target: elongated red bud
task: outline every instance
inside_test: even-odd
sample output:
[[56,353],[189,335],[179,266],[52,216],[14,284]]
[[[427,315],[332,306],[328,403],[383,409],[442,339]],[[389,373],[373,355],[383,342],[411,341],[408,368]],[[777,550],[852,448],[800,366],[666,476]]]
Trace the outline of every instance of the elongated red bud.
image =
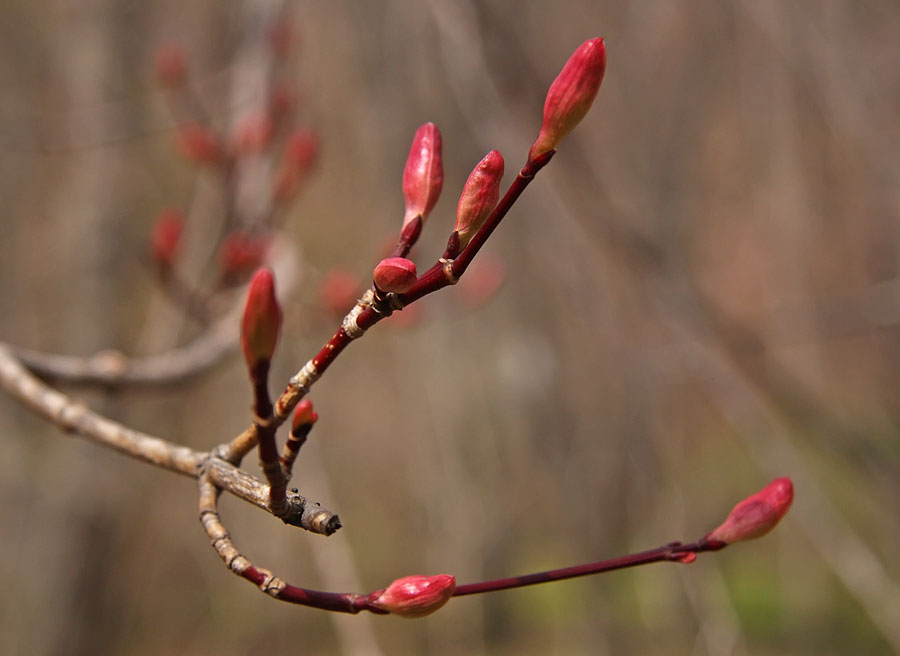
[[307,399],[303,399],[297,406],[294,412],[292,423],[292,433],[296,435],[307,433],[318,420],[318,414],[314,411],[312,402]]
[[416,283],[417,275],[415,264],[410,259],[399,257],[390,257],[381,261],[374,269],[374,281],[377,288],[385,292],[403,293],[409,290]]
[[602,82],[606,64],[605,41],[599,37],[583,42],[570,57],[559,74],[550,87],[544,104],[542,128],[529,153],[530,161],[544,153],[556,149],[558,144],[582,119],[590,108]]
[[434,612],[443,606],[451,597],[455,589],[455,578],[450,575],[443,574],[432,576],[415,575],[397,579],[385,589],[370,594],[370,604],[375,607],[406,618],[416,618],[425,616]]
[[404,170],[402,183],[405,205],[404,227],[418,216],[425,221],[436,203],[441,192],[444,178],[442,162],[442,140],[440,132],[434,124],[429,122],[419,127],[415,134]]
[[171,89],[182,86],[187,79],[187,57],[183,47],[178,42],[170,42],[163,45],[157,50],[154,63],[156,78],[159,84],[164,88]]
[[190,123],[179,126],[176,136],[177,147],[183,156],[194,163],[214,165],[222,161],[223,157],[223,151],[215,134],[207,128],[198,124]]
[[267,268],[261,268],[252,276],[241,324],[241,343],[245,359],[253,378],[261,362],[270,363],[276,347],[282,319],[282,312],[275,294],[275,283],[272,271]]
[[151,252],[154,259],[162,269],[169,269],[172,265],[180,241],[185,219],[183,213],[176,209],[167,209],[162,211],[155,222],[151,236]]
[[774,480],[761,490],[737,504],[722,524],[704,537],[707,541],[729,544],[759,537],[769,532],[782,518],[790,508],[793,498],[793,486],[790,478],[783,477]]
[[459,235],[459,242],[460,248],[464,247],[481,226],[496,205],[499,199],[500,184],[504,171],[504,161],[502,155],[496,150],[492,150],[481,161],[470,174],[463,188],[458,204],[455,230]]

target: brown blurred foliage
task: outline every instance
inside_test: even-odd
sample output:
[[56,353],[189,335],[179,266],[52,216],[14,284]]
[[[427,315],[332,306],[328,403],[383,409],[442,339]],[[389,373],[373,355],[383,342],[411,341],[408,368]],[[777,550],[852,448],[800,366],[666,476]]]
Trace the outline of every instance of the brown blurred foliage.
[[[323,148],[318,170],[286,226],[306,259],[299,297],[286,300],[285,337],[276,358],[275,381],[284,381],[326,338],[334,324],[310,316],[323,272],[340,265],[364,278],[381,256],[381,245],[403,220],[400,175],[415,127],[433,120],[444,134],[445,187],[414,256],[421,269],[437,257],[451,227],[458,192],[471,167],[492,147],[502,150],[511,176],[538,131],[543,92],[570,52],[586,38],[603,35],[610,51],[607,76],[594,108],[512,212],[487,249],[507,262],[507,280],[489,303],[462,313],[453,288],[423,301],[421,321],[400,331],[381,324],[346,352],[311,394],[321,418],[300,458],[294,484],[340,513],[346,528],[328,540],[300,532],[229,498],[221,506],[239,549],[292,582],[310,587],[372,590],[403,574],[449,572],[464,582],[591,560],[703,534],[721,520],[734,503],[777,475],[793,476],[798,499],[786,522],[769,537],[681,566],[660,566],[453,602],[425,621],[336,616],[274,602],[226,572],[199,530],[194,483],[66,437],[0,396],[0,654],[422,653],[439,654],[765,654],[886,653],[900,649],[897,498],[900,491],[900,349],[900,174],[900,6],[888,0],[597,3],[586,0],[528,3],[505,0],[360,3],[286,2],[298,29],[290,67]],[[145,355],[186,339],[194,330],[155,287],[144,258],[150,225],[162,206],[187,206],[209,220],[186,227],[199,270],[211,255],[204,236],[217,222],[215,186],[171,150],[175,127],[153,82],[154,52],[172,37],[186,44],[191,74],[220,129],[234,124],[256,92],[237,83],[241,50],[262,32],[254,17],[280,3],[261,0],[5,2],[0,12],[0,336],[13,343],[54,352],[89,354],[108,347]],[[99,411],[147,431],[206,449],[248,425],[249,388],[238,356],[208,375],[170,390],[69,390]]]

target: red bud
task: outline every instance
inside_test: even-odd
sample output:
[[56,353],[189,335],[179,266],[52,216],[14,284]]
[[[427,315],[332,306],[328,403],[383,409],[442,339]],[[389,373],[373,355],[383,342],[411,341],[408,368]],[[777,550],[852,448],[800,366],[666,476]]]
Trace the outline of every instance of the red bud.
[[254,275],[251,280],[241,324],[241,343],[245,359],[252,375],[255,369],[261,361],[270,362],[277,344],[282,318],[282,312],[275,294],[275,283],[272,271],[267,268],[260,268]]
[[296,131],[289,137],[284,151],[282,163],[276,175],[272,193],[279,202],[286,202],[292,199],[295,195],[317,159],[319,150],[319,140],[317,134],[311,130],[306,129]]
[[273,134],[273,123],[271,117],[265,112],[256,112],[245,116],[240,121],[235,131],[233,141],[236,152],[241,153],[252,153],[262,151],[269,142]]
[[443,574],[432,576],[413,575],[395,580],[388,588],[376,592],[370,595],[372,606],[403,617],[412,618],[422,617],[432,613],[442,607],[451,597],[455,589],[455,578],[450,575]]
[[266,236],[254,236],[244,231],[237,230],[230,233],[224,238],[219,251],[220,264],[222,271],[226,276],[233,277],[253,270],[261,266],[265,259],[271,240]]
[[328,272],[322,280],[319,293],[321,305],[331,315],[335,317],[343,317],[356,302],[360,291],[360,281],[351,273],[343,269],[335,268]]
[[440,132],[434,124],[429,122],[419,127],[415,134],[403,174],[402,186],[405,199],[405,214],[403,223],[404,227],[419,215],[424,223],[439,198],[443,184],[442,143]]
[[416,282],[417,274],[415,265],[411,260],[400,257],[392,257],[382,260],[374,269],[374,281],[377,288],[386,292],[403,293],[409,290]]
[[183,47],[179,43],[171,42],[163,45],[157,50],[154,64],[157,81],[162,87],[170,89],[184,85],[187,75],[187,57]]
[[222,160],[223,154],[218,139],[215,134],[205,127],[197,124],[190,123],[179,126],[176,136],[178,149],[185,158],[198,164],[217,164]]
[[458,205],[455,229],[459,234],[460,247],[464,247],[479,228],[496,205],[499,199],[499,189],[504,170],[504,160],[498,150],[492,150],[481,161],[470,174],[463,188]]
[[582,119],[590,108],[601,84],[605,70],[606,60],[605,44],[603,38],[595,38],[584,42],[571,56],[557,77],[551,85],[544,104],[542,128],[529,153],[529,160],[549,151],[555,150],[558,144]]
[[779,522],[789,509],[793,499],[793,486],[790,478],[783,477],[774,480],[761,490],[737,504],[722,524],[704,537],[711,542],[722,542],[727,544],[759,537],[767,533]]
[[288,139],[284,154],[284,163],[290,165],[300,173],[306,173],[312,166],[315,162],[319,151],[319,139],[317,133],[310,129],[302,129],[294,132]]
[[163,268],[170,268],[179,244],[185,219],[182,211],[175,209],[167,209],[162,211],[155,222],[151,236],[151,250],[154,260]]
[[312,403],[307,399],[303,399],[297,406],[294,412],[292,424],[292,432],[296,433],[308,426],[310,427],[315,424],[318,418],[318,414],[314,411]]

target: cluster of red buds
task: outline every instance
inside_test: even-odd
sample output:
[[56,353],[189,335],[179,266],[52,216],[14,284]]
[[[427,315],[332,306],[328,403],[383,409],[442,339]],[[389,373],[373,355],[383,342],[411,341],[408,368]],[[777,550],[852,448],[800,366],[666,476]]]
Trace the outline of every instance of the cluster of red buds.
[[[189,63],[187,51],[177,42],[163,44],[156,52],[155,77],[176,123],[174,134],[174,150],[184,160],[209,173],[220,186],[227,223],[219,238],[217,252],[219,274],[209,290],[201,291],[179,278],[178,260],[184,228],[190,217],[178,208],[163,210],[154,225],[150,237],[150,254],[163,287],[178,301],[194,307],[206,305],[207,297],[220,289],[246,280],[251,273],[267,262],[275,229],[281,224],[315,167],[320,151],[318,134],[310,128],[295,124],[297,91],[276,73],[267,101],[238,117],[230,134],[211,124]],[[243,169],[238,165],[257,158],[269,158],[276,166],[261,166],[260,171],[269,171],[268,187],[258,189],[262,202],[251,204],[254,214],[249,216],[235,204],[236,177]],[[296,46],[296,33],[289,21],[278,19],[267,33],[275,67],[281,66]]]
[[[286,488],[296,456],[319,417],[305,394],[347,345],[375,323],[432,292],[457,282],[487,239],[531,180],[551,159],[562,139],[584,118],[599,89],[605,69],[605,44],[600,38],[588,40],[575,51],[549,89],[544,108],[542,126],[523,167],[507,191],[501,196],[504,158],[493,149],[475,166],[464,184],[457,203],[456,220],[442,257],[421,276],[409,256],[443,189],[442,138],[436,126],[428,122],[417,129],[401,179],[405,210],[398,238],[390,254],[374,267],[371,287],[357,300],[354,281],[346,277],[330,279],[332,311],[343,305],[352,307],[328,343],[300,370],[273,405],[268,394],[268,377],[281,329],[282,317],[272,272],[263,266],[252,276],[241,323],[241,344],[254,395],[253,440],[249,443],[241,436],[232,444],[258,444],[260,464],[270,486],[269,506],[277,514],[286,507]],[[459,585],[451,574],[406,576],[368,595],[317,592],[286,586],[286,600],[350,613],[365,610],[411,618],[426,616],[442,607],[450,598],[575,577],[656,562],[692,563],[698,554],[766,534],[782,519],[793,501],[792,481],[781,477],[737,505],[722,524],[695,543],[671,542],[657,549],[603,561],[510,578]],[[273,196],[281,202],[292,196],[315,160],[319,142],[314,133],[299,130],[288,139],[275,180]],[[242,126],[231,151],[224,151],[199,131],[191,132],[191,159],[211,164],[225,152],[256,152],[267,147],[272,134],[271,124],[262,120]],[[154,256],[161,267],[170,267],[184,219],[172,212],[161,218],[153,236]],[[234,232],[224,243],[228,249],[226,269],[258,267],[266,249],[245,232],[238,240]],[[168,89],[184,88],[187,68],[169,52],[160,57],[158,76]],[[279,458],[275,430],[293,411],[292,428]],[[288,48],[286,35],[272,36],[279,49]]]

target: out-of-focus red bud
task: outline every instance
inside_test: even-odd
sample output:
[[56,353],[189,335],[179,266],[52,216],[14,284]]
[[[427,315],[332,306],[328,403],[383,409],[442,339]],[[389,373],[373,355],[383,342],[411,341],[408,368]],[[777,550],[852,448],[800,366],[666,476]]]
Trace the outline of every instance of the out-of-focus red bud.
[[429,122],[419,127],[415,134],[403,174],[402,185],[405,203],[404,227],[419,215],[425,221],[436,203],[441,192],[444,177],[442,162],[442,141],[440,132],[434,124]]
[[496,205],[499,199],[500,184],[504,170],[504,160],[498,150],[492,150],[481,161],[470,174],[463,188],[458,205],[455,229],[459,234],[460,248],[464,247],[479,228]]
[[542,154],[555,149],[561,140],[580,122],[590,108],[602,82],[606,64],[605,41],[599,37],[583,42],[570,57],[557,77],[551,85],[545,101],[542,128],[529,153],[529,159],[533,159]]
[[252,377],[260,362],[269,362],[273,356],[279,335],[282,318],[282,312],[275,294],[275,283],[272,271],[267,268],[261,268],[252,276],[241,324],[241,343],[244,356]]
[[182,45],[175,42],[171,42],[161,45],[156,53],[154,65],[157,82],[163,87],[170,89],[180,87],[185,83],[187,76],[187,56]]
[[468,268],[465,276],[461,278],[458,284],[458,297],[468,308],[473,309],[481,306],[498,290],[506,277],[506,266],[500,258],[483,253],[479,255]]
[[291,134],[288,139],[284,154],[284,160],[285,164],[289,164],[301,174],[306,173],[313,165],[317,158],[319,150],[319,139],[317,133],[310,129],[300,129]]
[[162,211],[156,220],[151,235],[151,254],[160,267],[167,269],[171,267],[179,244],[185,220],[183,213],[177,209],[171,208]]
[[223,160],[223,152],[218,139],[212,131],[199,124],[190,123],[179,126],[176,135],[178,149],[185,158],[198,164],[216,165]]
[[385,589],[372,593],[370,602],[372,606],[403,617],[412,618],[422,617],[434,612],[443,606],[452,596],[456,585],[455,578],[450,575],[443,574],[432,576],[413,575],[398,579]]
[[316,162],[319,151],[319,140],[317,135],[314,131],[307,129],[301,129],[291,134],[285,147],[281,165],[276,174],[273,189],[273,195],[277,201],[284,203],[292,199]]
[[298,39],[297,32],[293,24],[289,21],[281,18],[272,25],[268,32],[268,36],[269,44],[273,53],[278,57],[282,59],[286,58],[296,46]]
[[354,306],[360,292],[360,281],[349,271],[339,268],[334,268],[328,272],[322,280],[320,288],[320,301],[324,310],[334,317],[342,317]]
[[280,120],[293,111],[297,105],[298,101],[295,93],[283,84],[276,84],[271,91],[269,102],[270,111],[275,120]]
[[312,403],[307,399],[303,399],[297,406],[294,412],[292,424],[292,432],[297,433],[306,430],[318,421],[318,414],[314,411]]
[[242,154],[259,152],[267,146],[273,134],[273,125],[272,118],[265,112],[256,112],[243,117],[238,124],[233,138],[234,148],[237,153]]
[[259,267],[265,260],[270,244],[270,239],[266,236],[255,236],[240,230],[229,233],[224,239],[219,250],[220,265],[223,273],[229,277],[238,276]]
[[728,544],[759,537],[769,532],[782,518],[790,508],[793,498],[793,486],[790,478],[785,477],[774,480],[761,490],[737,504],[722,524],[706,535],[705,539],[711,542],[720,542]]
[[415,265],[411,260],[401,257],[390,257],[381,261],[374,269],[374,281],[377,288],[386,292],[403,293],[409,290],[416,282],[417,274]]

